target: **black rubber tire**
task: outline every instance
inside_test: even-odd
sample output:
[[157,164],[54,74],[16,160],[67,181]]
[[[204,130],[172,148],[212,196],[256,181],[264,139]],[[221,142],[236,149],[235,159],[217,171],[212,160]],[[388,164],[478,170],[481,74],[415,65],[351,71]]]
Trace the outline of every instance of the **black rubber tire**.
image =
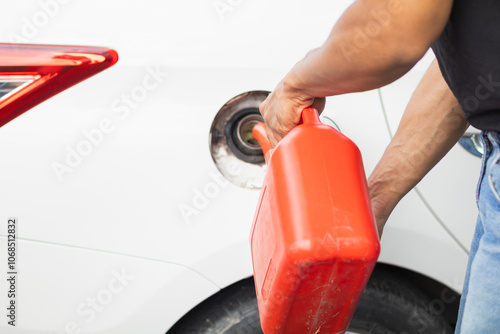
[[249,278],[224,289],[201,304],[196,307],[181,319],[167,334],[262,334],[257,305],[256,296],[253,278]]
[[[414,286],[388,271],[382,270],[375,270],[372,275],[359,304],[348,331],[352,333],[367,334],[450,334],[454,331],[442,316],[433,313],[430,300]],[[249,278],[225,289],[207,300],[195,308],[180,320],[167,334],[263,334],[260,326],[253,279]]]
[[455,331],[442,315],[432,308],[431,300],[412,284],[396,275],[389,270],[374,270],[370,279],[365,289],[349,327],[350,332],[362,334],[451,334]]

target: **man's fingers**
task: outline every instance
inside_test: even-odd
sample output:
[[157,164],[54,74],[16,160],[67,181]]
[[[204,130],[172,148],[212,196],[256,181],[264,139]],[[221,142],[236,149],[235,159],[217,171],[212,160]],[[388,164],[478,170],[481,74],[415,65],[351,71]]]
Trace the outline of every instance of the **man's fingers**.
[[283,137],[277,130],[273,128],[273,126],[269,124],[270,125],[266,125],[266,130],[268,138],[270,141],[274,148]]
[[259,107],[259,110],[266,124],[266,132],[269,140],[273,147],[297,125],[300,120],[300,113],[304,108],[313,107],[317,109],[320,114],[323,111],[325,106],[325,98],[311,98],[306,100],[292,96],[287,96],[283,94],[284,87],[280,84],[278,84],[277,88],[269,94]]
[[277,140],[273,132],[273,131],[268,128],[266,130],[267,136],[269,140],[271,143],[272,147],[275,147],[277,144],[279,140]]

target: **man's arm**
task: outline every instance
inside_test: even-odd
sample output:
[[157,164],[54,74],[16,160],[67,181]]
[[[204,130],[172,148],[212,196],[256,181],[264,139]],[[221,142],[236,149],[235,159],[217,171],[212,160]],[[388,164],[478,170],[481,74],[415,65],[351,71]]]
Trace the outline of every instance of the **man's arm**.
[[299,122],[301,112],[305,107],[314,106],[321,110],[324,105],[324,99],[314,102],[316,98],[321,98],[338,94],[369,90],[383,86],[401,77],[421,58],[442,32],[450,15],[453,0],[358,0],[349,7],[336,24],[327,40],[320,48],[310,51],[303,60],[296,64],[261,106],[261,111],[266,122],[269,138],[274,145]]
[[441,74],[437,61],[433,61],[414,93],[405,111],[397,131],[376,167],[368,179],[368,184],[374,213],[380,235],[391,212],[402,197],[408,193],[453,146],[463,134],[467,128],[468,124],[458,103]]

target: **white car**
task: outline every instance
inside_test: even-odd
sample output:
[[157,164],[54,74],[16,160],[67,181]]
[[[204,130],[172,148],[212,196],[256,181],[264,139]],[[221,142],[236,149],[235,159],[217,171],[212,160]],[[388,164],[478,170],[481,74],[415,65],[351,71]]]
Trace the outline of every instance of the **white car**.
[[[261,333],[253,283],[249,239],[251,224],[266,166],[249,132],[259,118],[257,107],[293,64],[325,40],[337,18],[352,1],[254,1],[232,0],[182,1],[126,1],[29,0],[3,2],[0,37],[1,43],[102,46],[116,50],[120,57],[117,64],[28,110],[0,128],[0,262],[7,278],[0,281],[3,310],[0,333],[59,334],[82,333],[119,334],[226,333]],[[402,200],[391,217],[383,234],[381,256],[349,329],[350,333],[452,333],[476,214],[474,191],[480,165],[480,148],[473,128],[420,184]],[[430,53],[406,76],[383,89],[329,98],[321,120],[338,128],[360,147],[368,176],[387,146],[415,86],[433,57]],[[28,90],[39,78],[30,66],[17,73],[5,65],[14,58],[19,61],[30,55],[9,53],[7,44],[0,48],[0,116],[10,95]],[[82,52],[62,47],[59,59],[78,63]],[[89,51],[85,59],[100,60]],[[52,78],[62,88],[68,82]],[[9,239],[15,229],[16,243]]]

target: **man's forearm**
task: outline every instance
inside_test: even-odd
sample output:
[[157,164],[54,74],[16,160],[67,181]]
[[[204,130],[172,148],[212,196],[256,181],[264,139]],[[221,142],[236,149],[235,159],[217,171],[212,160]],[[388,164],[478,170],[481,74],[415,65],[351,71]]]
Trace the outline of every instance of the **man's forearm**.
[[368,182],[373,207],[379,229],[381,231],[389,215],[400,199],[416,185],[426,174],[453,146],[463,134],[468,125],[457,101],[442,76],[436,61],[434,61],[426,73],[413,95],[406,109],[396,133],[375,169],[370,176]]
[[439,1],[431,0],[357,0],[340,18],[324,45],[312,51],[290,71],[284,80],[285,85],[301,94],[305,94],[304,98],[321,97],[373,89],[387,84],[402,76],[421,58],[438,37],[446,23],[451,9],[452,0]]

